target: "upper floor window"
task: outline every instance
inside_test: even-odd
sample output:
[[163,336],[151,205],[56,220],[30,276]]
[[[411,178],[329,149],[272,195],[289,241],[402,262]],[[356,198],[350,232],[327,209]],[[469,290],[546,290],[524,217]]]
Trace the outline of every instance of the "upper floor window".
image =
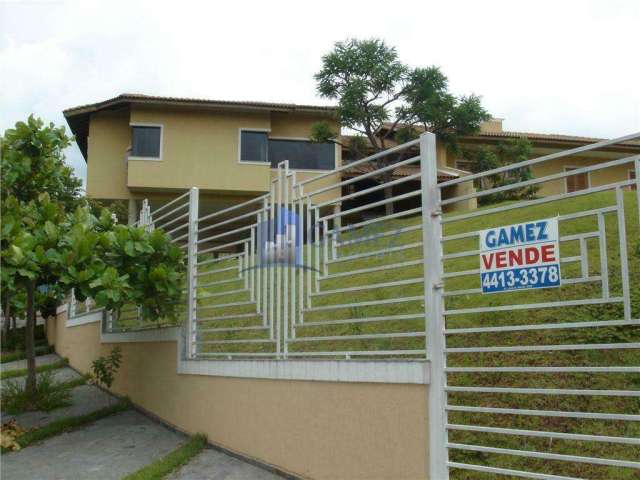
[[132,125],[132,145],[130,158],[151,159],[161,159],[162,126],[158,125]]
[[308,170],[331,170],[335,169],[335,145],[332,143],[316,143],[304,140],[269,139],[269,159],[272,167],[276,168],[277,164],[285,160],[289,160],[289,167],[293,169]]
[[240,132],[240,162],[268,162],[268,132],[264,131],[242,130]]

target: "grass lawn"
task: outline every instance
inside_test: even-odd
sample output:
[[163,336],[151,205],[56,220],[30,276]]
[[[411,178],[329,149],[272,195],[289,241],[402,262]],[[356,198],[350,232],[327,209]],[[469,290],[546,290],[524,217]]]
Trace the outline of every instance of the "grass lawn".
[[160,459],[123,478],[123,480],[160,480],[187,463],[206,447],[206,436],[199,434],[192,437],[184,444]]

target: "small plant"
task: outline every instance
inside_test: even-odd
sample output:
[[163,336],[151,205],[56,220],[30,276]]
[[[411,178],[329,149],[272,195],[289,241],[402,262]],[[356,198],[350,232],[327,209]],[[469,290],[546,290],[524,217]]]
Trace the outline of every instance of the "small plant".
[[121,364],[122,358],[121,347],[114,347],[111,351],[109,355],[100,357],[92,362],[92,379],[95,384],[104,386],[108,389],[110,389],[113,383],[116,374]]
[[8,422],[1,425],[0,430],[0,445],[3,451],[7,450],[16,451],[20,450],[21,446],[16,439],[26,431],[16,423],[14,419]]
[[3,412],[11,414],[15,414],[26,411],[50,411],[62,407],[70,405],[70,393],[69,389],[66,385],[55,383],[52,371],[46,371],[39,374],[37,378],[35,394],[33,397],[29,396],[26,391],[25,382],[16,380],[8,381],[3,385],[2,392],[2,404]]

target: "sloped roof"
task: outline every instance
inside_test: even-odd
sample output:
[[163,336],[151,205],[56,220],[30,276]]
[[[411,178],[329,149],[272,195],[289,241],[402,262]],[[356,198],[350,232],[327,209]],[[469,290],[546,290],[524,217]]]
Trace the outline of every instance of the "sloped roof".
[[[342,174],[342,178],[353,178],[373,171],[380,167],[365,163],[345,170]],[[394,179],[407,177],[416,174],[420,172],[420,167],[417,165],[402,165],[392,170],[392,178]],[[463,173],[467,173],[460,170],[449,168],[438,168],[437,177],[438,175],[438,181],[443,181],[458,178]]]
[[83,113],[96,111],[119,104],[136,103],[162,105],[199,106],[203,107],[224,108],[243,110],[261,110],[291,112],[298,112],[321,113],[335,114],[337,110],[335,106],[326,106],[268,102],[244,101],[215,100],[209,99],[145,95],[141,94],[124,93],[110,99],[98,102],[69,108],[63,111],[65,117],[73,116]]
[[68,108],[63,113],[74,135],[85,160],[87,159],[87,141],[89,126],[89,121],[91,114],[99,111],[116,109],[133,105],[157,105],[171,107],[175,107],[208,109],[224,111],[251,112],[309,113],[333,118],[337,117],[337,110],[335,106],[308,105],[284,103],[245,101],[213,100],[209,99],[156,96],[140,94],[125,93],[115,97],[99,102]]

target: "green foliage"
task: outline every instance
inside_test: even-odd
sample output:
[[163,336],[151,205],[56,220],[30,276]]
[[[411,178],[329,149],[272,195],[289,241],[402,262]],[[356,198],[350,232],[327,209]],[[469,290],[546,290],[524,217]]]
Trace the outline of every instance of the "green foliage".
[[123,480],[160,480],[176,470],[198,454],[206,447],[207,440],[203,434],[197,434],[189,439],[189,441],[160,459],[125,477]]
[[[26,357],[26,353],[23,351],[15,351],[13,352],[3,353],[0,358],[0,363],[7,363],[27,358]],[[42,346],[36,346],[35,351],[36,355],[46,355],[54,352],[53,346],[44,345]],[[24,338],[24,332],[23,335]]]
[[15,414],[30,410],[45,411],[47,412],[58,408],[70,405],[70,391],[68,385],[54,382],[53,372],[51,370],[43,372],[39,375],[36,385],[35,395],[28,395],[25,386],[25,382],[12,380],[5,382],[2,389],[2,407],[4,413]]
[[85,201],[91,212],[95,217],[100,217],[102,210],[106,208],[114,215],[118,223],[126,225],[128,221],[128,214],[129,216],[128,206],[125,202],[121,200],[105,201],[92,198],[86,198]]
[[[531,144],[525,137],[498,143],[495,148],[483,146],[477,149],[463,152],[464,158],[472,161],[472,172],[476,173],[494,169],[526,160],[530,157],[532,148]],[[525,167],[485,177],[475,186],[479,189],[485,190],[529,180],[533,178],[530,168]],[[540,187],[534,186],[523,187],[484,196],[477,199],[481,205],[490,204],[509,200],[528,199],[534,198]]]
[[92,362],[92,378],[98,385],[102,385],[109,389],[112,385],[116,374],[122,362],[122,355],[120,347],[114,347],[108,356],[101,356]]
[[[436,133],[452,147],[457,147],[457,136],[475,133],[482,122],[490,118],[477,95],[455,96],[448,91],[448,78],[436,67],[412,68],[400,61],[396,49],[379,39],[351,39],[335,44],[333,51],[323,56],[321,69],[314,77],[317,82],[317,91],[322,97],[337,100],[339,117],[342,126],[353,130],[366,137],[375,150],[385,149],[385,140],[392,138],[399,126],[416,132],[425,130]],[[388,122],[392,123],[385,133],[380,130]]]
[[27,203],[35,199],[43,192],[48,192],[52,200],[63,204],[67,210],[72,210],[80,204],[81,181],[73,175],[73,169],[64,163],[64,151],[71,143],[72,139],[66,135],[64,127],[55,127],[53,123],[45,126],[43,121],[31,115],[26,122],[17,122],[14,128],[5,131],[1,147],[1,197],[3,202],[12,195],[20,202]]
[[[70,143],[62,128],[44,127],[42,121],[31,118],[27,123],[18,122],[15,129],[5,131],[2,161],[3,182],[10,179],[19,189],[3,184],[1,237],[2,283],[16,292],[35,290],[35,307],[44,314],[53,312],[56,305],[75,287],[77,299],[95,298],[97,305],[117,312],[125,304],[141,305],[144,318],[176,317],[184,271],[182,251],[170,242],[169,237],[160,230],[149,232],[143,229],[117,224],[109,210],[100,208],[94,201],[89,207],[77,198],[79,182],[64,164],[62,150]],[[12,311],[25,307],[14,302]],[[19,295],[11,295],[15,301]]]
[[[25,346],[25,327],[19,327],[11,330],[5,339],[3,339],[2,346],[3,358],[4,360],[6,352],[16,352],[19,354],[24,354]],[[44,327],[44,325],[37,325],[35,329],[34,335],[36,346],[36,348],[40,347],[38,354],[43,354],[45,347],[48,349],[46,334]]]
[[329,123],[325,121],[321,121],[313,124],[311,128],[311,137],[312,141],[321,143],[334,142],[339,135]]

